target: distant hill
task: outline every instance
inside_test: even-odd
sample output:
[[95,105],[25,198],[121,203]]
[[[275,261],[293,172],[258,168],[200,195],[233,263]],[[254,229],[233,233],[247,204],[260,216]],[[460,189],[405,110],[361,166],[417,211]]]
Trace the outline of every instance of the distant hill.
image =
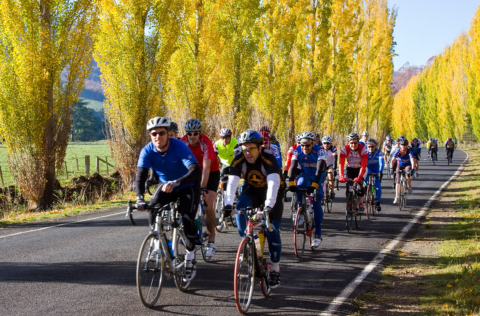
[[103,89],[100,78],[101,73],[99,68],[96,62],[92,59],[91,67],[92,65],[92,71],[89,76],[85,81],[85,85],[83,91],[80,95],[80,98],[88,99],[103,102],[105,98],[103,93]]
[[[392,81],[390,85],[391,88],[394,95],[400,91],[403,87],[407,85],[411,78],[413,76],[422,72],[425,67],[426,66],[419,66],[411,65],[407,61],[398,71],[394,71]],[[429,63],[430,61],[432,59],[429,59]]]

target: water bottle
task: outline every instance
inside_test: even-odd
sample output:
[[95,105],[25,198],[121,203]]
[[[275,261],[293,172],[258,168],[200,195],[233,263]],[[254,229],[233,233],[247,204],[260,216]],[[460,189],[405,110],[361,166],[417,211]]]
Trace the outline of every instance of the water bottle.
[[170,251],[172,259],[173,257],[174,259],[174,254],[172,246],[172,241],[170,240],[167,241],[168,248]]
[[[260,246],[260,253],[259,257],[262,257],[263,255],[264,249],[265,237],[264,232],[262,229],[258,234],[258,238]],[[257,253],[258,255],[258,250]]]
[[261,255],[261,251],[262,251],[261,247],[260,240],[257,235],[254,235],[254,238],[255,246],[257,253],[257,255],[260,259]]

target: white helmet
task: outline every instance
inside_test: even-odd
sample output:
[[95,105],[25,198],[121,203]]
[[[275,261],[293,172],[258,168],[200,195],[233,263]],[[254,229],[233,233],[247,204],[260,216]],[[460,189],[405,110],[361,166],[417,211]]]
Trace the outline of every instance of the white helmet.
[[148,121],[146,129],[149,131],[154,128],[163,127],[169,130],[170,128],[171,123],[170,118],[166,117],[157,117],[153,118]]
[[197,119],[191,119],[185,123],[185,131],[188,132],[201,132],[203,126],[201,121]]
[[369,136],[369,133],[366,131],[365,130],[362,134],[362,136]]
[[322,143],[332,143],[332,138],[329,136],[324,136],[322,139]]
[[305,140],[310,140],[315,141],[315,137],[314,133],[310,132],[304,132],[300,134],[299,139],[301,141],[307,139]]

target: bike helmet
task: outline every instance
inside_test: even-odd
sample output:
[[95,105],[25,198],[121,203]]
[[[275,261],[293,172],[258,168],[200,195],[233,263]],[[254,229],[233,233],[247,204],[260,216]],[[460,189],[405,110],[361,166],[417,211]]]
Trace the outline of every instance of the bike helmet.
[[320,135],[318,133],[314,132],[313,133],[315,137],[316,138],[320,138]]
[[232,131],[228,128],[225,128],[221,129],[220,133],[220,137],[231,137],[232,135]]
[[350,141],[355,140],[359,140],[359,137],[357,133],[352,133],[350,134],[349,134],[347,138],[349,142]]
[[270,136],[270,141],[272,142],[276,142],[277,141],[275,136],[272,134]]
[[185,123],[185,127],[184,127],[186,132],[201,132],[203,126],[201,121],[197,119],[190,119]]
[[400,146],[401,145],[408,145],[408,140],[404,138],[403,139],[399,139]]
[[429,141],[432,141],[434,139],[430,138],[429,137]]
[[366,131],[365,130],[362,134],[362,136],[369,136],[369,133]]
[[391,142],[392,138],[389,134],[386,138],[387,142],[388,141],[390,140]]
[[147,124],[146,129],[149,131],[153,129],[154,128],[162,127],[167,129],[168,131],[171,125],[170,118],[160,117],[156,117],[151,119],[150,119]]
[[377,143],[375,139],[371,138],[372,139],[367,140],[367,145],[372,145],[372,144],[376,146],[377,146]]
[[265,132],[271,133],[269,132],[271,132],[269,127],[267,126],[262,126],[259,131],[260,133]]
[[412,143],[414,141],[418,141],[418,137],[417,139],[416,137],[412,139]]
[[296,134],[295,137],[295,142],[298,142],[300,139],[299,138],[301,134],[299,133],[300,134]]
[[452,138],[449,137],[447,140],[448,141],[452,141]]
[[169,130],[174,132],[177,133],[179,132],[178,128],[178,124],[174,122],[171,122]]
[[329,136],[324,136],[322,139],[322,143],[332,143],[332,138]]
[[399,139],[405,139],[405,137],[404,136],[400,136]]
[[307,141],[310,140],[315,141],[315,137],[314,133],[310,132],[304,132],[300,134],[299,139],[300,141],[307,140]]
[[239,136],[238,143],[240,145],[242,145],[246,143],[254,143],[260,145],[264,144],[263,143],[263,139],[262,135],[258,132],[253,130],[246,130]]
[[269,142],[270,140],[270,130],[267,126],[263,126],[260,130],[260,134],[261,134],[263,138],[265,143]]

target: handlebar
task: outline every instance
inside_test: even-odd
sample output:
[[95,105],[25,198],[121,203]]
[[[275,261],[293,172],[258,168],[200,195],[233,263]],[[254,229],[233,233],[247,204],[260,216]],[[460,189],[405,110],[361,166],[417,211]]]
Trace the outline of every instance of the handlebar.
[[[270,211],[264,210],[260,211],[256,211],[256,208],[249,207],[238,210],[234,210],[233,209],[232,214],[238,214],[245,215],[252,218],[252,220],[254,216],[264,215],[265,216],[265,220],[266,226],[269,232],[273,232],[273,228],[271,226],[270,215]],[[258,218],[253,219],[258,221]]]

